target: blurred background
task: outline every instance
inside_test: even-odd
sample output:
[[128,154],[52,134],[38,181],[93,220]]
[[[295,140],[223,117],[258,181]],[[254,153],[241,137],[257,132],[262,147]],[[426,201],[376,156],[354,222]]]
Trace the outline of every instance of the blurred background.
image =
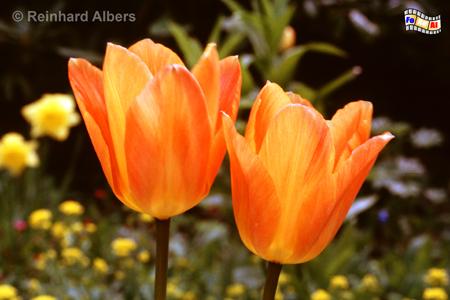
[[[4,164],[0,176],[0,297],[2,284],[12,288],[26,300],[43,293],[62,299],[151,299],[152,255],[154,248],[152,219],[124,209],[111,193],[82,123],[72,127],[67,138],[57,139],[51,136],[33,137],[23,107],[40,99],[45,94],[72,94],[66,74],[68,57],[83,57],[100,67],[107,41],[126,46],[148,37],[171,48],[181,56],[189,67],[194,65],[207,42],[217,42],[221,57],[239,54],[244,79],[238,128],[244,130],[248,113],[257,92],[268,79],[307,98],[329,118],[341,107],[350,101],[364,99],[374,103],[373,134],[389,130],[397,137],[382,154],[349,214],[347,222],[332,245],[317,259],[303,266],[290,266],[284,270],[278,298],[284,299],[447,299],[450,241],[449,166],[450,36],[447,26],[450,13],[450,1],[419,1],[388,0],[384,1],[283,0],[225,1],[129,1],[112,3],[108,1],[1,1],[0,7],[0,138],[10,132],[20,133],[26,141],[32,139],[40,163],[14,173]],[[260,262],[245,249],[238,238],[231,212],[227,161],[218,176],[211,195],[198,207],[175,219],[172,237],[172,279],[169,288],[170,299],[256,299],[264,273]],[[11,16],[16,10],[67,13],[104,11],[135,14],[134,22],[15,22]],[[442,32],[436,36],[405,30],[404,13],[405,8],[415,8],[430,16],[442,15]],[[129,251],[122,255],[113,246],[125,242],[119,239],[128,239]],[[73,198],[77,204],[70,202],[68,212],[60,203]]]

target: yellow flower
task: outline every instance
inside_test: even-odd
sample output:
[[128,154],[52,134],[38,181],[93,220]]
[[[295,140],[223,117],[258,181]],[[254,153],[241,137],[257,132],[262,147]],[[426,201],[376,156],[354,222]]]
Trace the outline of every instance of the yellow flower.
[[154,219],[153,217],[149,215],[144,213],[140,213],[139,216],[139,220],[144,223],[151,223],[155,220]]
[[82,223],[80,222],[74,222],[74,223],[70,225],[70,230],[75,233],[81,233],[83,231],[84,227]]
[[109,267],[107,263],[104,259],[100,258],[95,258],[93,262],[93,266],[95,270],[99,273],[104,274],[108,273],[109,269]]
[[281,51],[284,51],[294,46],[296,41],[296,33],[294,29],[290,26],[288,26],[284,28],[281,39],[280,43],[279,48]]
[[58,299],[54,297],[49,295],[40,295],[31,299],[34,300],[55,300]]
[[75,103],[73,98],[71,95],[61,94],[44,94],[39,100],[27,105],[22,108],[22,114],[26,120],[32,125],[31,135],[34,137],[38,137],[46,135],[51,137],[59,141],[65,140],[69,134],[69,128],[77,125],[80,121],[80,117],[75,111]]
[[150,259],[150,252],[146,250],[145,250],[138,252],[138,260],[143,263],[147,263]]
[[167,295],[174,298],[179,298],[182,296],[182,292],[174,282],[170,281],[167,285]]
[[329,293],[322,289],[318,289],[320,290],[317,290],[311,294],[311,300],[331,300],[331,295]]
[[54,237],[58,239],[62,239],[65,235],[67,231],[67,228],[62,222],[58,221],[53,224],[51,228],[51,232],[53,236]]
[[83,265],[87,265],[88,261],[88,259],[81,250],[81,249],[74,247],[70,247],[62,250],[61,254],[63,259],[64,263],[70,266],[76,264],[76,263],[80,263]]
[[112,248],[115,255],[121,257],[125,257],[130,255],[130,253],[134,251],[137,247],[137,246],[134,240],[127,238],[116,238],[112,243]]
[[1,284],[0,287],[0,300],[11,300],[16,299],[17,295],[17,289],[14,287],[8,284]]
[[433,288],[426,288],[423,293],[423,299],[426,300],[447,300],[448,298],[448,296],[446,292],[443,288],[435,287]]
[[85,230],[89,233],[93,233],[97,231],[97,227],[94,223],[90,223],[90,222],[86,224],[85,225]]
[[279,281],[278,281],[280,286],[283,286],[289,283],[290,282],[290,278],[288,274],[284,272],[281,272],[279,277]]
[[46,230],[50,228],[52,224],[51,225],[52,217],[52,213],[50,210],[46,209],[39,209],[32,212],[29,217],[29,223],[32,229],[41,229]]
[[33,278],[29,280],[27,286],[28,287],[30,291],[35,292],[39,291],[41,289],[41,285],[39,281],[37,279]]
[[17,176],[21,174],[25,167],[36,167],[39,163],[39,159],[36,153],[37,143],[33,141],[28,142],[24,140],[23,136],[15,132],[11,132],[4,135],[0,140],[0,168],[4,168],[8,170],[13,176]]
[[344,290],[349,288],[349,284],[348,280],[345,276],[341,275],[335,275],[337,276],[333,276],[330,281],[330,285],[331,289],[340,290]]
[[361,285],[364,290],[370,292],[375,292],[379,290],[380,286],[379,282],[376,276],[372,274],[366,274],[362,279]]
[[274,299],[275,300],[283,300],[284,298],[284,296],[282,292],[278,289],[277,288],[276,293]]
[[58,206],[60,212],[64,214],[69,216],[72,215],[76,216],[80,215],[84,213],[84,208],[79,202],[72,200],[67,200],[60,204],[59,207]]
[[444,286],[448,285],[449,279],[448,280],[448,275],[445,269],[441,268],[430,268],[427,272],[424,279],[425,283],[432,286]]
[[239,283],[235,283],[230,285],[229,285],[226,290],[226,293],[228,297],[238,297],[244,294],[245,292],[245,287],[243,284]]

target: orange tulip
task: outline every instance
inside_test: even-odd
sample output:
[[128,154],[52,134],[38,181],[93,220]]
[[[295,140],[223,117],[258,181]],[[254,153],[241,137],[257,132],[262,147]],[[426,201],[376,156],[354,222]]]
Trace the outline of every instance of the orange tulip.
[[257,255],[271,262],[283,264],[293,264],[305,262],[314,258],[328,245],[345,219],[347,213],[362,184],[372,167],[378,154],[393,137],[389,132],[369,139],[371,125],[372,107],[370,102],[362,101],[352,102],[337,112],[330,121],[326,121],[319,112],[314,109],[308,101],[292,93],[285,93],[278,85],[268,82],[258,95],[252,108],[244,138],[236,132],[231,119],[227,115],[223,116],[224,130],[231,166],[233,209],[240,236],[247,248]]
[[241,80],[240,66],[237,57],[228,57],[220,61],[215,44],[209,44],[196,66],[190,72],[184,65],[181,59],[169,49],[146,38],[127,48],[108,43],[102,71],[83,59],[69,59],[69,79],[93,145],[108,181],[114,193],[124,204],[133,209],[160,219],[166,219],[184,212],[199,203],[208,194],[226,151],[219,111],[225,111],[235,120],[239,104]]

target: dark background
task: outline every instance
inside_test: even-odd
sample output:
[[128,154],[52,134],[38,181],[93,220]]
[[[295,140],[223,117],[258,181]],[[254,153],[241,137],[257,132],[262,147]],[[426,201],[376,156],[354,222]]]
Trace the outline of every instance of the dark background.
[[[313,17],[307,13],[303,1],[293,1],[297,8],[292,24],[297,33],[297,44],[313,41],[325,41],[333,44],[348,52],[348,58],[343,59],[310,53],[300,64],[296,78],[314,86],[319,86],[355,65],[362,66],[363,74],[333,94],[327,101],[328,118],[338,108],[348,101],[366,98],[374,103],[376,116],[384,115],[394,120],[409,122],[414,128],[424,127],[440,129],[448,140],[450,129],[449,115],[450,109],[450,36],[449,31],[450,1],[419,1],[428,16],[441,15],[443,28],[441,34],[430,36],[415,32],[405,32],[403,20],[403,10],[390,8],[393,1],[322,1]],[[67,77],[67,50],[81,50],[101,59],[107,42],[111,41],[127,46],[147,36],[176,49],[173,37],[155,37],[150,34],[150,25],[162,17],[168,17],[180,24],[188,26],[192,35],[205,42],[218,15],[230,16],[230,12],[221,1],[204,0],[198,1],[143,1],[131,0],[114,3],[107,1],[66,1],[2,1],[0,5],[0,135],[10,131],[28,132],[28,126],[19,113],[23,105],[39,98],[43,93],[62,92],[71,93]],[[84,126],[79,126],[72,131],[68,143],[51,142],[53,149],[49,170],[61,175],[68,166],[71,150],[81,137],[82,145],[78,154],[77,176],[73,188],[78,190],[91,191],[104,182],[97,160],[88,140]],[[11,13],[16,9],[23,10],[81,12],[85,11],[106,10],[113,12],[128,12],[136,14],[136,22],[116,23],[13,23]],[[436,180],[445,183],[448,179],[450,145],[447,140],[444,146],[427,153],[426,159]],[[356,9],[363,11],[368,18],[380,28],[380,34],[370,37],[353,26],[348,17],[349,10]]]

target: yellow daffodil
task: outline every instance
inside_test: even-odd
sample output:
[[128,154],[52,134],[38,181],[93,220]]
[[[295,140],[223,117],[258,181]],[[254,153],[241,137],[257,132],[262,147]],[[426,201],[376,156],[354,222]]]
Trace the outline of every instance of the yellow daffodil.
[[314,291],[311,295],[311,300],[331,300],[331,295],[329,293],[322,289],[321,289]]
[[0,284],[0,300],[9,300],[16,299],[17,297],[17,289],[14,287],[8,284]]
[[52,220],[52,213],[50,210],[46,209],[39,209],[32,212],[29,217],[29,223],[31,228],[35,229],[39,229],[46,230],[50,228],[52,224],[51,222]]
[[448,275],[445,269],[441,268],[430,268],[427,272],[424,279],[425,283],[432,286],[444,286],[448,285],[449,279],[448,280]]
[[59,141],[67,139],[70,127],[77,125],[80,121],[80,117],[75,110],[75,103],[73,98],[71,95],[63,94],[45,94],[38,100],[23,107],[22,114],[26,120],[32,125],[31,135],[34,137],[38,137],[47,135]]
[[63,202],[58,207],[60,212],[64,214],[69,216],[71,215],[75,216],[82,215],[84,212],[84,208],[79,202],[72,200],[68,200]]
[[14,132],[11,132],[4,135],[0,140],[0,168],[6,169],[14,176],[20,175],[26,167],[36,167],[39,163],[39,159],[36,153],[37,143],[33,141],[26,142],[22,135]]
[[426,300],[448,300],[448,296],[446,292],[443,288],[435,287],[433,288],[426,288],[423,293],[423,299]]
[[116,238],[112,243],[112,249],[115,255],[121,257],[126,257],[130,255],[130,253],[134,251],[137,247],[136,243],[134,240],[127,238]]
[[95,258],[93,261],[93,266],[96,271],[101,274],[105,274],[108,273],[109,269],[109,267],[107,263],[104,259],[100,258]]
[[338,290],[344,290],[349,288],[349,284],[348,280],[345,276],[341,275],[335,275],[337,276],[333,276],[330,281],[330,285],[331,289]]

